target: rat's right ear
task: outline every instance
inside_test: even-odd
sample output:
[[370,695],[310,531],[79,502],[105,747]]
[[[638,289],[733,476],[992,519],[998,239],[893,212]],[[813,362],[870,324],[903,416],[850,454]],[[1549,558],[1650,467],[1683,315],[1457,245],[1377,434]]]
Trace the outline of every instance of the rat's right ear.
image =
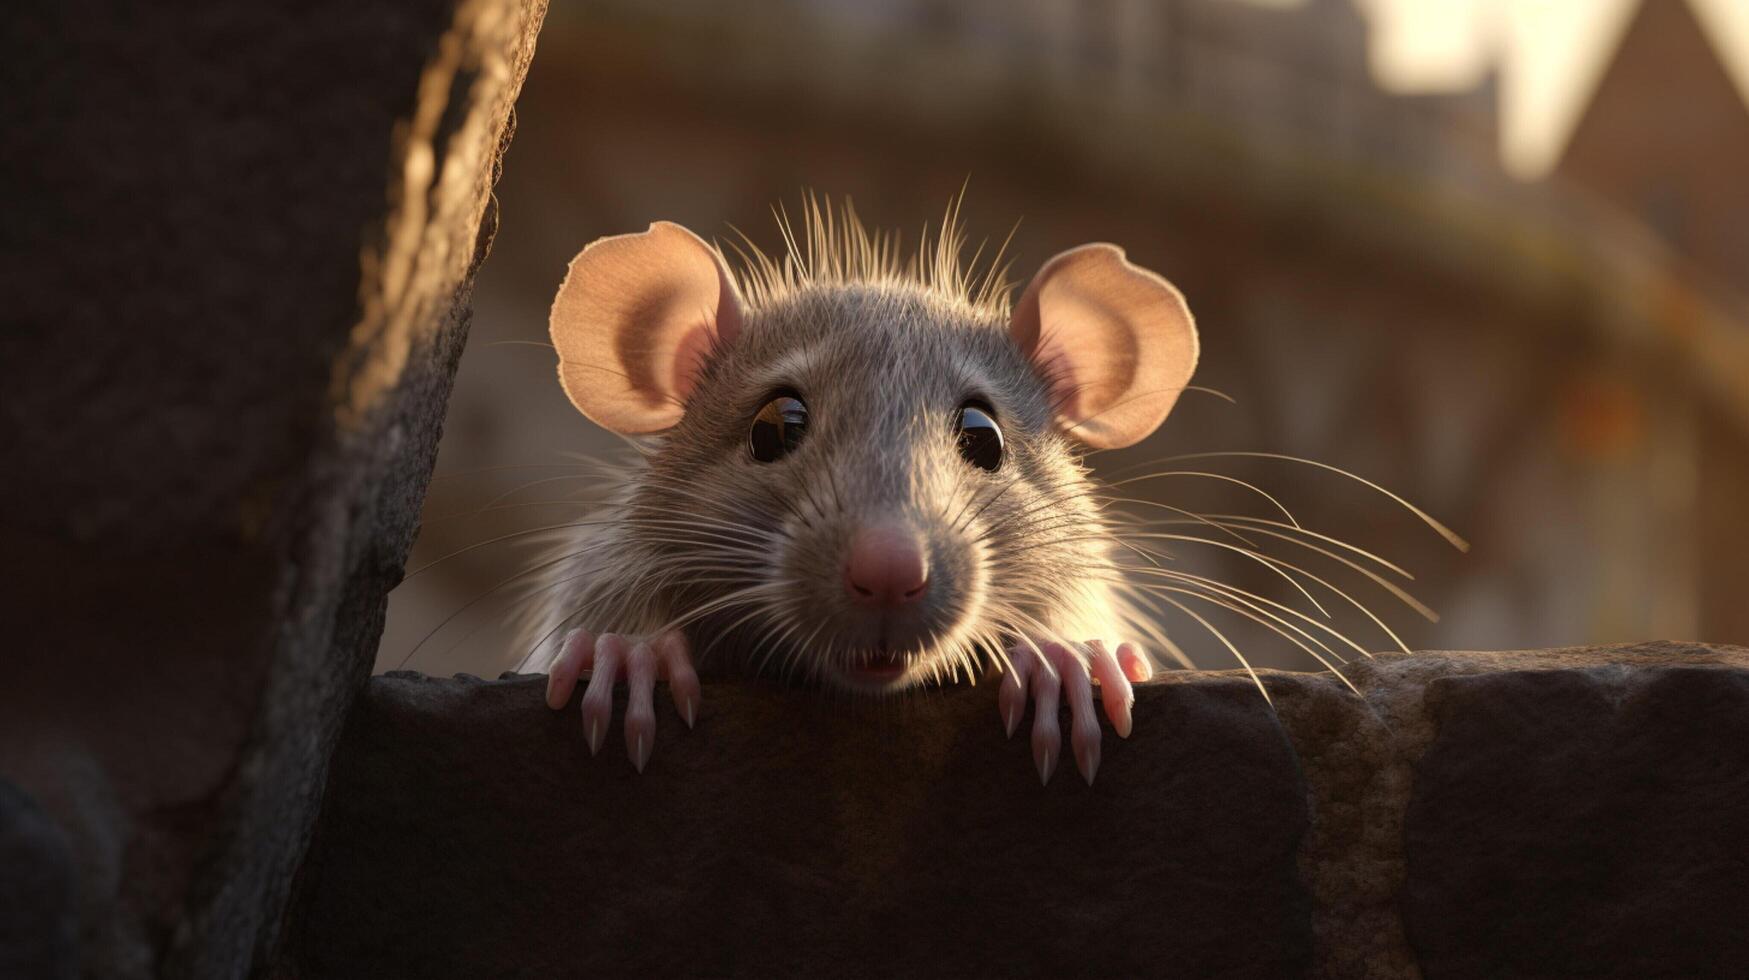
[[550,312],[550,335],[559,356],[560,384],[575,407],[597,424],[621,434],[651,433],[673,426],[682,417],[687,399],[712,349],[734,341],[741,327],[741,303],[734,283],[717,252],[685,227],[669,222],[656,222],[646,232],[603,238],[591,243],[573,259]]

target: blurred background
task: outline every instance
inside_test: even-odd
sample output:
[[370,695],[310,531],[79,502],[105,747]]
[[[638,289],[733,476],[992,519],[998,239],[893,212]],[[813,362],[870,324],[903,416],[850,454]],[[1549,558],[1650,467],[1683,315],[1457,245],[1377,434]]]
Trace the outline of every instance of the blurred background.
[[[787,0],[773,2],[554,0],[517,111],[517,129],[499,186],[500,232],[474,292],[475,314],[409,579],[394,594],[377,668],[492,675],[521,659],[501,624],[530,553],[507,534],[576,517],[565,452],[597,453],[616,443],[576,414],[557,386],[545,315],[569,258],[590,240],[668,218],[722,240],[736,227],[775,252],[774,204],[796,209],[804,189],[853,200],[866,222],[916,235],[970,179],[963,217],[976,240],[1012,238],[1013,277],[1023,281],[1050,254],[1083,241],[1111,240],[1182,287],[1198,317],[1204,345],[1197,381],[1233,399],[1188,393],[1160,431],[1137,448],[1093,457],[1099,472],[1148,473],[1172,454],[1240,450],[1300,455],[1346,469],[1403,495],[1470,540],[1462,554],[1381,494],[1327,471],[1263,458],[1219,457],[1181,466],[1250,480],[1274,494],[1306,527],[1381,554],[1415,576],[1402,584],[1440,615],[1429,622],[1341,563],[1278,541],[1274,553],[1320,573],[1373,609],[1410,648],[1519,648],[1663,637],[1749,644],[1749,2],[1718,0]],[[1231,483],[1166,477],[1125,487],[1127,493],[1205,512],[1272,516],[1268,503]],[[1292,589],[1243,557],[1186,546],[1186,565],[1311,611]],[[1240,618],[1204,610],[1256,664],[1313,669],[1310,657]],[[1167,619],[1183,649],[1203,667],[1232,667],[1231,654],[1191,621]],[[1322,594],[1338,626],[1373,651],[1394,644],[1364,613]]]

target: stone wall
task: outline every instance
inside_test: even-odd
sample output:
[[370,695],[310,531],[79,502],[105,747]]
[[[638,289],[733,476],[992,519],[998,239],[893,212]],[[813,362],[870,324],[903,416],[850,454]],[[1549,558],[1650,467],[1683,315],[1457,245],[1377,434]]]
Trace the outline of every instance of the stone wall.
[[406,675],[367,680],[388,589],[402,573],[467,321],[471,283],[496,224],[490,189],[545,5],[539,0],[317,1],[290,12],[211,1],[149,9],[77,0],[9,11],[0,74],[4,119],[0,353],[0,534],[8,644],[0,686],[0,977],[456,976],[657,973],[1069,972],[1279,976],[1726,975],[1749,961],[1742,845],[1749,826],[1749,651],[1681,646],[1382,658],[1353,668],[1357,697],[1328,675],[1267,674],[1274,711],[1235,674],[1176,674],[1139,690],[1136,736],[1109,742],[1098,785],[1037,784],[1023,746],[1001,740],[988,686],[863,707],[750,683],[712,685],[697,732],[666,716],[651,771],[637,778],[620,755],[588,759],[574,714],[547,711],[536,679],[442,681]]
[[7,647],[0,700],[0,975],[230,977],[265,963],[346,708],[366,681],[385,605],[412,538],[467,323],[469,288],[495,228],[490,190],[544,7],[543,0],[325,1],[273,9],[218,1],[145,7],[85,0],[8,10],[0,80],[6,123],[0,361],[4,422],[0,427],[0,554],[5,554]]
[[1385,656],[1351,667],[1358,697],[1329,674],[1266,673],[1273,712],[1242,672],[1175,673],[1139,688],[1133,737],[1121,741],[1107,728],[1104,758],[1092,788],[1067,769],[1041,789],[1023,738],[1004,741],[989,686],[956,688],[901,702],[850,706],[815,693],[741,682],[709,685],[697,729],[688,732],[658,694],[658,747],[641,777],[614,743],[591,760],[574,710],[547,710],[540,677],[441,680],[407,673],[376,677],[347,724],[276,972],[280,978],[687,975],[1115,975],[1261,977],[1737,976],[1749,959],[1749,885],[1740,848],[1749,837],[1749,649],[1661,643],[1627,647]]

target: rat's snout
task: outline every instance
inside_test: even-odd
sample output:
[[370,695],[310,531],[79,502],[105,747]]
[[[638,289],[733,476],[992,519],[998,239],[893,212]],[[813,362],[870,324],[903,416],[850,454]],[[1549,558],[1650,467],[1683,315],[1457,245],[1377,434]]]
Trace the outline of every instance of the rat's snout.
[[844,582],[846,591],[855,603],[890,608],[914,602],[926,595],[928,583],[928,568],[924,541],[914,529],[902,523],[887,523],[866,527],[855,532],[850,541],[844,567]]

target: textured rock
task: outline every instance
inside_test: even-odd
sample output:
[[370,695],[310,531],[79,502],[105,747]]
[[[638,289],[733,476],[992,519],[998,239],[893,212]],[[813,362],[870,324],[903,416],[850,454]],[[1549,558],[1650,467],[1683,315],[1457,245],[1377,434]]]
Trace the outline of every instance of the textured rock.
[[328,757],[347,705],[366,681],[387,590],[397,579],[413,532],[466,322],[469,283],[490,238],[489,187],[544,5],[538,0],[321,1],[282,9],[215,1],[157,7],[78,1],[8,10],[0,77],[8,151],[0,156],[1,262],[0,407],[0,549],[8,559],[6,676],[0,686],[0,772],[34,797],[71,846],[77,885],[80,971],[89,976],[237,976],[263,961],[314,815]]
[[61,829],[28,797],[7,781],[0,780],[0,879],[0,977],[59,979],[77,976],[76,917],[72,857]]
[[1671,666],[1634,670],[1616,668],[1445,678],[1428,687],[1427,700],[1438,734],[1420,761],[1405,823],[1407,867],[1406,918],[1427,978],[1573,975],[1592,977],[1693,977],[1749,974],[1749,673]]
[[711,684],[696,732],[664,710],[651,767],[637,777],[619,745],[590,760],[575,713],[548,711],[539,677],[485,683],[393,675],[376,679],[354,713],[335,761],[325,819],[301,878],[287,976],[683,975],[847,973],[1148,972],[1151,964],[1174,963],[1188,975],[1277,977],[1301,970],[1310,952],[1310,916],[1292,861],[1306,822],[1305,792],[1283,733],[1249,683],[1234,678],[1147,687],[1138,706],[1156,720],[1128,741],[1109,739],[1095,788],[1067,768],[1041,790],[1024,738],[1004,741],[987,686],[897,705],[851,708],[811,693],[729,683]]
[[[1108,740],[1097,784],[1089,789],[1068,769],[1040,788],[1023,739],[1003,740],[988,687],[952,689],[898,704],[858,705],[754,683],[712,683],[696,732],[660,705],[658,745],[647,773],[637,777],[616,741],[590,759],[574,711],[546,710],[539,678],[439,680],[405,673],[375,678],[347,722],[316,835],[300,877],[278,974],[289,979],[401,973],[418,976],[692,974],[749,976],[1068,973],[1110,975],[1340,977],[1728,975],[1741,966],[1742,855],[1749,739],[1743,737],[1749,650],[1654,644],[1581,650],[1381,657],[1350,669],[1360,698],[1330,675],[1266,674],[1273,714],[1244,677],[1230,672],[1173,674],[1139,689],[1134,737]],[[1583,831],[1582,821],[1612,810],[1641,819]],[[1612,887],[1568,888],[1601,873]]]
[[[1453,883],[1426,880],[1440,866],[1463,868],[1488,837],[1503,841],[1523,829],[1494,811],[1500,803],[1478,788],[1466,811],[1477,815],[1472,838],[1438,826],[1443,814],[1419,803],[1426,788],[1463,776],[1461,758],[1429,749],[1446,738],[1443,691],[1474,681],[1503,692],[1522,691],[1515,704],[1539,716],[1564,717],[1584,708],[1544,685],[1549,676],[1647,682],[1670,670],[1715,670],[1716,680],[1704,682],[1724,693],[1749,676],[1749,649],[1674,643],[1648,644],[1528,651],[1386,655],[1353,665],[1347,672],[1364,697],[1364,705],[1307,684],[1275,699],[1301,760],[1313,795],[1312,827],[1300,856],[1301,873],[1314,897],[1315,975],[1336,977],[1541,976],[1635,977],[1643,974],[1627,963],[1571,972],[1557,959],[1519,973],[1468,973],[1441,959],[1452,954],[1422,897],[1447,894]],[[1573,749],[1560,742],[1525,747],[1509,728],[1478,724],[1456,738],[1479,753],[1497,751],[1510,742],[1523,763]],[[1683,800],[1745,817],[1749,799],[1723,780],[1686,787]],[[1508,879],[1471,882],[1499,890],[1494,915],[1563,918],[1571,909],[1536,907],[1530,895],[1511,892]],[[1497,919],[1465,914],[1465,940],[1481,949],[1503,950]],[[1749,739],[1713,746],[1724,770],[1749,764]],[[1629,741],[1663,736],[1643,714],[1612,736]],[[1733,927],[1727,918],[1696,924],[1710,943],[1728,943]],[[1637,931],[1623,941],[1650,949],[1661,940]],[[1702,836],[1689,842],[1698,847],[1729,846],[1728,838]],[[1652,775],[1639,768],[1620,774],[1627,782]],[[1557,939],[1550,951],[1577,956]]]

